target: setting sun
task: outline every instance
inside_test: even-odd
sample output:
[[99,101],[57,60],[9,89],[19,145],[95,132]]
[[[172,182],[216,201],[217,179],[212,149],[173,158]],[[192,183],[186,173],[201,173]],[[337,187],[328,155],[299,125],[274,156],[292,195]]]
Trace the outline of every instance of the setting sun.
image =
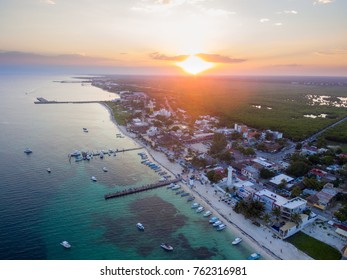
[[182,68],[185,72],[195,75],[212,67],[213,67],[214,63],[204,61],[204,60],[196,56],[192,55],[193,56],[190,56],[186,59],[183,61],[175,64]]

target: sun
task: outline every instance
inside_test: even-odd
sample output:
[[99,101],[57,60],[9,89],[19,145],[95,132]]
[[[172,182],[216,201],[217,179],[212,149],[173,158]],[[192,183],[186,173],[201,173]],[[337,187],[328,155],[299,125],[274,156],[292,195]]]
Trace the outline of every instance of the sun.
[[214,63],[204,61],[204,60],[194,55],[192,55],[188,57],[188,58],[181,62],[178,62],[175,64],[182,68],[185,72],[195,75],[208,69],[214,66]]

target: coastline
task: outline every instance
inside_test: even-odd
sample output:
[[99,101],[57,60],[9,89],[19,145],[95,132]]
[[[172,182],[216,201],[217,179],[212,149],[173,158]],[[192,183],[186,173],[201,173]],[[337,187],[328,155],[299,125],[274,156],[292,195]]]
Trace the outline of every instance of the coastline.
[[[187,184],[181,183],[184,186],[185,190],[195,193],[196,201],[206,207],[211,207],[219,218],[227,221],[227,229],[235,235],[242,238],[254,251],[260,253],[263,259],[276,260],[311,260],[313,259],[301,251],[291,244],[282,240],[273,237],[272,232],[267,228],[262,226],[258,227],[251,223],[251,221],[246,219],[241,215],[233,211],[230,206],[227,205],[220,201],[219,194],[215,194],[211,185],[202,185],[198,182],[195,182],[195,186],[192,190]],[[128,132],[125,126],[122,126],[117,123],[114,117],[113,110],[106,104],[102,102],[99,103],[108,110],[111,120],[118,129],[126,136],[134,141],[138,146],[143,147],[152,158],[157,163],[174,177],[183,170],[179,164],[170,162],[163,153],[156,151],[140,142],[133,134]]]

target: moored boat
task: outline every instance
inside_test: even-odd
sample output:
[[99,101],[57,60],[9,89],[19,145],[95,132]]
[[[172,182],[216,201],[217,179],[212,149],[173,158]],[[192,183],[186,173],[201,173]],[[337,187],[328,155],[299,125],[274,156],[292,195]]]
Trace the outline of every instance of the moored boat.
[[220,231],[226,228],[226,225],[222,223],[223,224],[218,225],[217,229],[215,230]]
[[144,230],[144,227],[142,223],[137,223],[136,225],[139,230]]
[[209,223],[213,224],[214,223],[218,221],[218,218],[217,217],[213,217],[209,219]]
[[51,169],[49,168],[46,169],[48,173],[51,173]]
[[251,260],[256,260],[260,258],[262,256],[258,253],[253,253],[246,259]]
[[196,198],[193,196],[192,196],[188,198],[187,201],[188,202],[192,201]]
[[212,213],[211,211],[207,211],[203,214],[204,217],[208,217],[213,214]]
[[101,169],[105,172],[108,172],[108,169],[105,167],[104,167]]
[[192,209],[197,208],[201,205],[198,203],[193,203],[191,207]]
[[173,251],[173,247],[170,245],[166,243],[163,243],[159,246],[162,248],[167,251]]
[[237,238],[236,237],[232,243],[232,245],[236,245],[240,243],[241,241],[242,243],[242,238],[238,237]]
[[224,224],[219,220],[214,223],[213,224],[214,227],[218,227],[219,225]]
[[32,153],[32,150],[30,148],[26,148],[24,151],[24,153],[28,154]]
[[200,206],[201,207],[198,207],[196,211],[198,213],[202,213],[200,212],[204,211],[204,207]]
[[97,181],[97,178],[94,176],[93,177],[92,175],[91,180],[95,182]]
[[71,246],[68,241],[63,241],[59,244],[68,249],[72,247]]

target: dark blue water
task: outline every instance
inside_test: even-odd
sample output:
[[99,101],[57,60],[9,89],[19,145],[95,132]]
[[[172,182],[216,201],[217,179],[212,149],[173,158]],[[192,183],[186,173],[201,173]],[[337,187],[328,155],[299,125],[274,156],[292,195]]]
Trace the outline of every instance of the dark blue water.
[[[49,100],[101,100],[112,99],[117,96],[93,87],[70,83],[55,83],[54,80],[67,80],[71,77],[27,76],[8,76],[0,78],[0,179],[0,259],[179,259],[245,259],[252,251],[245,243],[233,248],[230,243],[236,237],[229,231],[217,232],[207,223],[207,219],[191,210],[185,198],[176,195],[170,190],[163,188],[106,201],[103,194],[127,188],[155,182],[160,178],[157,174],[143,165],[137,151],[121,153],[116,156],[107,156],[103,159],[95,158],[88,162],[69,161],[68,154],[77,149],[84,150],[119,149],[137,147],[134,141],[128,138],[117,138],[118,129],[110,120],[109,112],[101,104],[82,104],[34,105],[35,97],[43,97]],[[159,248],[161,242],[170,242],[175,248],[174,252],[168,253]],[[73,245],[69,251],[58,244],[63,240],[67,240]],[[138,231],[134,225],[138,222],[144,223],[146,228],[144,232]],[[23,151],[28,146],[34,151],[27,156]],[[91,182],[90,176],[97,176],[98,182]],[[89,133],[82,132],[82,127],[88,127]],[[109,172],[102,172],[103,165],[107,167]],[[53,171],[49,174],[46,170],[49,167]]]

